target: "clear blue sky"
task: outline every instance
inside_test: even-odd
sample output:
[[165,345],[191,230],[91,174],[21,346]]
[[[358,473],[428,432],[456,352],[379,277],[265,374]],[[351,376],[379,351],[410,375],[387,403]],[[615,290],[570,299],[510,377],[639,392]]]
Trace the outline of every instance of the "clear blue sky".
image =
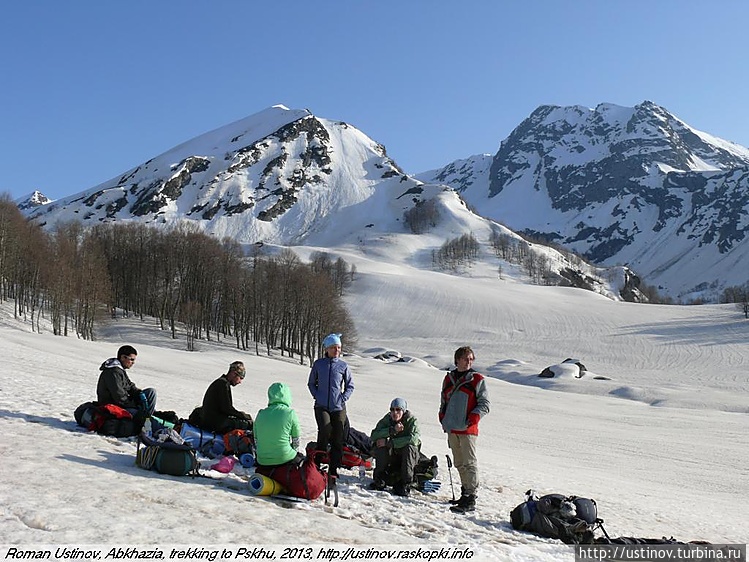
[[474,154],[495,152],[503,139],[540,104],[595,106],[602,102],[631,106],[648,99],[664,107],[694,127],[749,147],[749,115],[747,105],[749,3],[744,0],[524,0],[327,0],[319,1],[203,0],[13,0],[3,3],[0,26],[0,191],[19,197],[37,188],[54,199],[93,187],[193,137],[279,103],[291,108],[307,108],[320,117],[349,122],[386,147],[390,156],[408,173],[422,172]]

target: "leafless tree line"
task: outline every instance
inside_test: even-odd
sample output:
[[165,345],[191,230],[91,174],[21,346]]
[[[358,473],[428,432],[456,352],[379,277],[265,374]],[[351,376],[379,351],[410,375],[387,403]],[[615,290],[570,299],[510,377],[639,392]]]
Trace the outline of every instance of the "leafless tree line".
[[239,349],[280,349],[282,353],[311,361],[318,356],[320,340],[332,331],[344,333],[349,344],[355,343],[355,329],[340,297],[355,275],[355,269],[341,259],[334,261],[323,252],[314,256],[311,264],[305,264],[291,251],[285,250],[277,256],[262,256],[259,250],[248,257],[234,240],[218,240],[202,233],[188,223],[165,229],[133,223],[106,223],[85,230],[77,223],[59,226],[51,234],[26,221],[12,200],[0,197],[0,298],[15,301],[15,315],[28,318],[37,329],[41,315],[50,318],[55,335],[67,335],[72,332],[85,339],[93,339],[96,314],[116,307],[132,315],[157,317],[161,327],[178,338],[178,329],[185,329],[189,349],[198,341],[233,337]]
[[475,237],[469,233],[447,241],[437,250],[433,252],[432,256],[434,264],[441,269],[455,269],[460,266],[469,264],[478,257],[479,244]]
[[745,318],[749,318],[749,281],[742,285],[729,287],[724,290],[721,296],[721,303],[734,303],[739,310],[744,314]]
[[0,197],[0,300],[14,300],[14,314],[31,322],[32,328],[37,331],[42,314],[47,315],[55,335],[67,335],[74,333],[83,338],[92,339],[94,334],[94,323],[100,303],[108,300],[111,288],[107,276],[100,273],[105,266],[105,260],[100,250],[89,237],[83,236],[80,225],[70,224],[56,229],[54,233],[48,234],[38,227],[27,223],[14,203],[8,197]]

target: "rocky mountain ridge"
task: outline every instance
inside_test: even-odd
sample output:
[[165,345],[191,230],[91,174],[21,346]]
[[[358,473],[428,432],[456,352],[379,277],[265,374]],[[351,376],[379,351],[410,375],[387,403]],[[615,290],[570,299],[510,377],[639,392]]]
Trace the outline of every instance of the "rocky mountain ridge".
[[699,299],[715,300],[724,287],[744,284],[749,278],[749,269],[743,265],[749,257],[749,149],[693,129],[661,107],[647,100],[631,109],[604,103],[595,108],[540,106],[503,141],[496,155],[478,155],[417,176],[424,181],[440,182],[454,187],[478,212],[524,234],[560,244],[601,265],[626,264],[662,292],[681,300]]

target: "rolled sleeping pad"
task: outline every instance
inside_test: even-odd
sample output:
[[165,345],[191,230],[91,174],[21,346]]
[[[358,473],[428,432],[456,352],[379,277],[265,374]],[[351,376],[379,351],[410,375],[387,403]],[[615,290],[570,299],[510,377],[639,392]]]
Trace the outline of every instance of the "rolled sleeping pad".
[[250,479],[248,484],[249,490],[252,495],[257,495],[264,496],[285,493],[285,491],[281,484],[274,480],[266,476],[255,473]]
[[250,468],[254,466],[255,460],[254,456],[250,453],[244,453],[240,455],[239,460],[241,464],[244,468]]
[[155,420],[157,422],[163,427],[170,429],[174,429],[175,425],[174,423],[164,420],[156,416],[151,415],[151,420]]

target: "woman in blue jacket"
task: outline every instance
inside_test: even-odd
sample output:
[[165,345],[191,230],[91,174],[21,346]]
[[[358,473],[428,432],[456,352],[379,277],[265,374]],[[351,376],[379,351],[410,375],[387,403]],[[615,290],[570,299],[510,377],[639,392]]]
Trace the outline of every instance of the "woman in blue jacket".
[[317,450],[326,451],[329,444],[330,452],[329,475],[333,478],[337,477],[337,470],[341,463],[344,440],[344,426],[346,419],[346,403],[353,392],[354,386],[349,368],[346,362],[341,359],[341,341],[340,334],[330,334],[323,339],[324,356],[314,362],[309,376],[308,387],[315,401],[314,408],[318,429],[317,442]]

